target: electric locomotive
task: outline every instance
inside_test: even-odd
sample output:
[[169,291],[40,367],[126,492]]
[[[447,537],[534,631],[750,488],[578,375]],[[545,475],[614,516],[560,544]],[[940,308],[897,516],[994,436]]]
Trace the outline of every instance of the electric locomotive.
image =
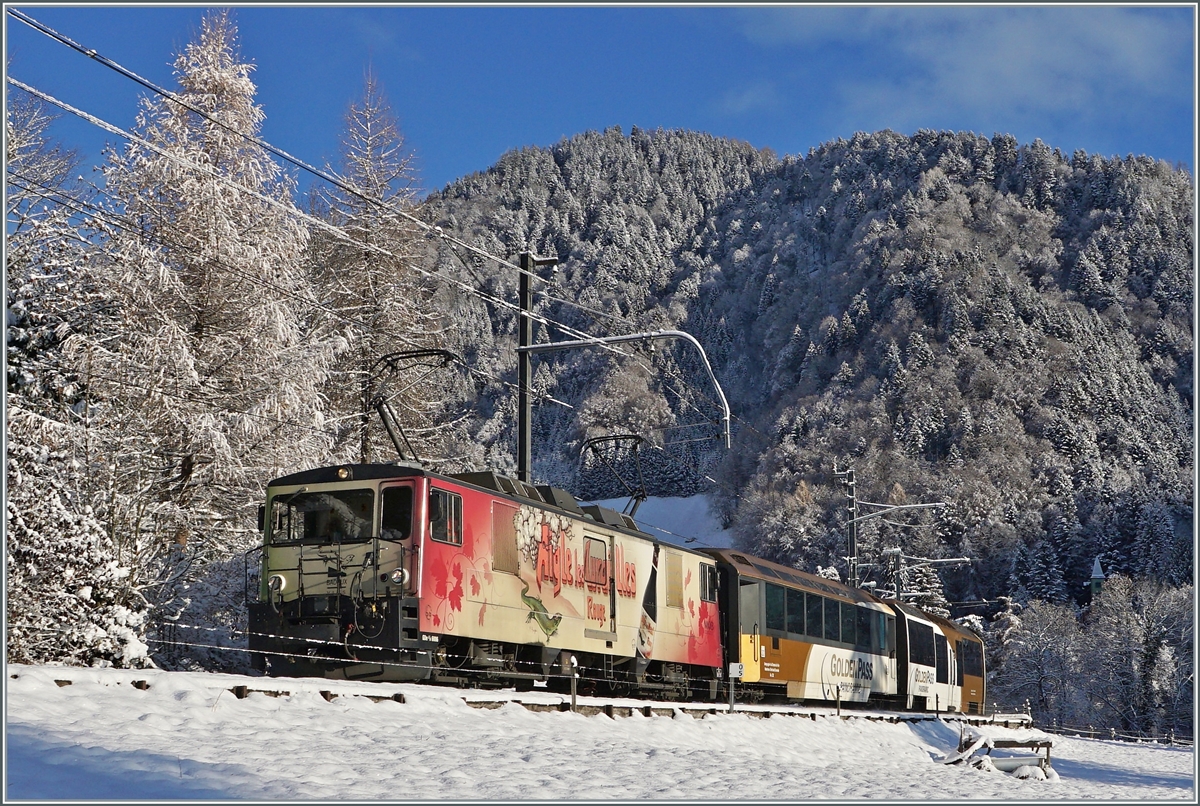
[[250,647],[260,667],[281,675],[309,675],[384,680],[430,680],[468,684],[509,682],[524,686],[583,668],[588,678],[614,692],[634,687],[690,698],[693,688],[715,697],[723,659],[718,627],[716,567],[711,556],[653,540],[626,515],[598,506],[582,506],[563,489],[532,485],[492,472],[443,475],[403,462],[326,467],[296,473],[270,481],[260,519],[264,537],[257,599],[249,602]]

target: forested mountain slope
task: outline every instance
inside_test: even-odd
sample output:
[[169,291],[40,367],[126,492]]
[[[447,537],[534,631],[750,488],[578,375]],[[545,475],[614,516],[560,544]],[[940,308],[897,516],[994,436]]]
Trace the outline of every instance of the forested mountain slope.
[[[735,414],[734,446],[726,455],[717,441],[688,441],[714,431],[685,426],[713,418],[713,396],[693,356],[681,347],[629,360],[595,349],[537,359],[536,390],[576,407],[572,411],[543,399],[535,411],[535,475],[595,497],[621,495],[623,487],[579,460],[583,438],[632,431],[667,449],[642,451],[652,493],[686,495],[708,486],[747,547],[805,568],[842,563],[845,499],[832,470],[855,467],[861,500],[892,503],[946,501],[939,514],[906,515],[907,529],[877,519],[863,524],[859,545],[866,561],[895,544],[925,556],[972,556],[972,568],[945,573],[948,597],[962,600],[1017,593],[1056,601],[1079,595],[1097,555],[1107,570],[1142,573],[1176,584],[1190,578],[1192,559],[1192,177],[1149,157],[1105,158],[1078,152],[1069,158],[1040,142],[1021,146],[1011,137],[923,131],[909,137],[886,131],[825,144],[802,158],[784,157],[703,134],[613,129],[567,139],[550,148],[512,151],[490,170],[463,178],[425,201],[424,218],[497,254],[557,254],[561,270],[537,302],[539,314],[585,332],[605,335],[663,328],[687,329],[704,344]],[[498,376],[513,377],[515,318],[511,309],[458,298],[448,301],[459,350]],[[479,436],[491,462],[511,465],[514,442],[512,389],[496,383],[484,390]],[[438,246],[438,267],[503,299],[515,299],[516,278]],[[571,337],[539,326],[538,341]]]

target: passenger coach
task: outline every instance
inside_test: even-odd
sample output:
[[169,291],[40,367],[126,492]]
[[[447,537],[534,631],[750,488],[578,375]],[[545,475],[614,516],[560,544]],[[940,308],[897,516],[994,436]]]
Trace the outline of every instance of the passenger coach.
[[865,702],[870,699],[895,696],[897,686],[893,610],[866,592],[733,550],[713,550],[708,553],[716,558],[722,593],[723,633],[731,661],[743,663],[743,682],[790,699]]

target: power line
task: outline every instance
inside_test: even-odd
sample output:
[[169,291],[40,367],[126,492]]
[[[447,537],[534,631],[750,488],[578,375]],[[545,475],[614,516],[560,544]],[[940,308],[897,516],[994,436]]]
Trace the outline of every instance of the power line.
[[[93,216],[128,232],[145,236],[126,217],[95,204],[71,196],[67,192],[50,188],[10,170],[8,175],[26,183],[24,189],[40,198],[62,205],[85,217]],[[320,309],[335,319],[367,329],[372,328],[370,324],[349,316],[327,304],[273,284],[269,281],[254,277],[232,265],[218,259],[211,262],[237,275],[303,303]],[[463,368],[469,373],[515,389],[514,384],[490,373],[462,364]],[[148,239],[153,242],[194,252],[196,247],[159,235]],[[535,396],[540,402],[549,402],[570,409],[575,409],[570,404],[543,393],[534,392]],[[418,346],[403,335],[384,331],[385,335],[393,335],[409,346]],[[41,189],[42,193],[35,192],[34,187]]]

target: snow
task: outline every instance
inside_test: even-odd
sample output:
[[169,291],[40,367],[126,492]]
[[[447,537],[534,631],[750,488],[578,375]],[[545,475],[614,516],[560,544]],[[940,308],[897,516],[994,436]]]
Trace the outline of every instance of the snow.
[[[633,517],[642,530],[665,542],[695,548],[732,548],[732,531],[722,529],[719,521],[710,511],[708,498],[701,493],[693,496],[681,498],[650,497],[642,503]],[[593,502],[602,506],[622,512],[628,502],[627,497]]]
[[[940,762],[957,748],[959,729],[954,723],[931,721],[892,724],[853,716],[841,720],[828,708],[796,708],[789,714],[760,719],[762,707],[742,706],[731,715],[722,704],[709,714],[660,704],[654,715],[608,716],[525,708],[509,700],[554,705],[565,699],[551,692],[468,691],[426,685],[250,677],[207,673],[10,665],[6,667],[6,799],[243,800],[616,800],[879,799],[888,800],[1195,799],[1193,750],[1054,736],[1053,761],[1058,781],[1020,780],[1012,775]],[[463,698],[502,703],[491,709],[469,707]],[[240,700],[229,689],[246,685],[252,692]],[[580,696],[580,706],[600,702]]]

